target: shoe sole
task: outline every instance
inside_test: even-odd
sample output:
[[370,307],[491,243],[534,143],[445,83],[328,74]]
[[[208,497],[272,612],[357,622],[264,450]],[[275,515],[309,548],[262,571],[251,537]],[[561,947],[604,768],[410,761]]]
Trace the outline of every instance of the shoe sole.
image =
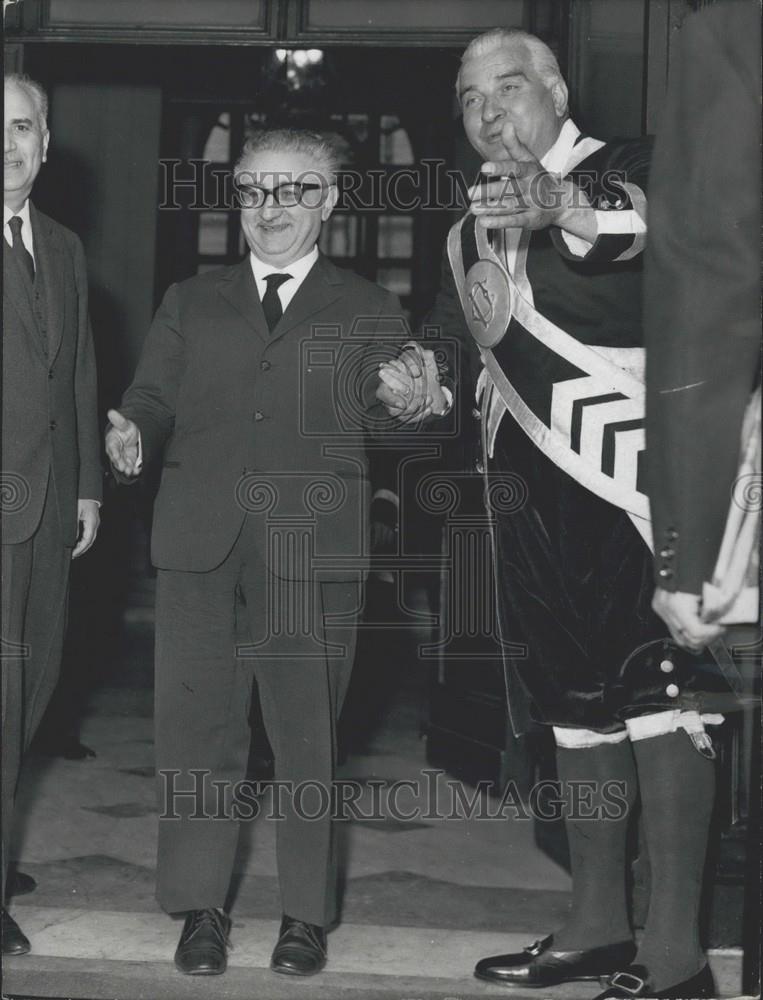
[[284,967],[276,967],[271,964],[270,969],[274,973],[298,977],[307,978],[318,974],[323,971],[324,966],[309,972],[304,972]]
[[551,988],[569,982],[599,982],[601,978],[610,975],[610,973],[596,974],[581,976],[572,976],[550,982],[544,983],[531,982],[524,980],[514,980],[506,978],[492,977],[474,972],[474,978],[497,985],[513,987],[524,987],[532,989],[536,989]]
[[227,966],[220,969],[184,969],[175,963],[175,967],[181,974],[189,976],[208,976],[221,975],[225,973]]

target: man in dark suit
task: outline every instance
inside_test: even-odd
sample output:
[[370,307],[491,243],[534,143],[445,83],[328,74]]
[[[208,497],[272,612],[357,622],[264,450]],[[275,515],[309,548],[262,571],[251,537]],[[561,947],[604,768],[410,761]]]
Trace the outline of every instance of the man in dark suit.
[[[647,470],[656,544],[654,606],[679,643],[706,637],[708,601],[702,609],[703,588],[711,584],[732,499],[743,503],[745,480],[737,481],[744,414],[760,375],[760,60],[760,5],[754,0],[740,0],[704,9],[688,17],[677,40],[669,87],[656,145],[650,206],[650,240],[646,255],[645,328],[647,347]],[[756,480],[753,469],[746,480],[754,492]]]
[[[337,155],[329,142],[312,133],[282,130],[259,133],[248,141],[234,175],[250,254],[239,264],[171,286],[155,318],[134,379],[107,434],[107,452],[120,475],[135,476],[142,462],[164,457],[154,517],[151,557],[158,568],[156,620],[156,746],[161,802],[158,862],[158,900],[168,912],[188,914],[174,961],[186,975],[224,972],[230,919],[223,908],[229,889],[239,829],[230,789],[244,778],[250,737],[248,714],[253,673],[260,693],[265,724],[276,759],[276,778],[286,784],[276,843],[284,918],[270,967],[283,974],[307,975],[320,971],[326,960],[326,929],[337,915],[330,795],[336,749],[335,726],[351,672],[361,581],[366,563],[368,492],[363,436],[378,380],[372,341],[402,313],[396,297],[381,288],[334,266],[317,251],[317,237],[336,204]],[[170,792],[197,787],[194,768],[206,771],[202,802],[211,818],[188,818],[198,805]],[[308,782],[311,790],[302,801],[291,792]]]
[[[3,896],[4,900],[12,810],[21,762],[57,682],[64,633],[70,560],[84,553],[94,541],[98,526],[102,479],[97,421],[95,362],[87,308],[87,279],[84,252],[77,236],[35,209],[29,198],[48,148],[47,98],[39,84],[16,74],[5,76],[4,221],[2,475],[2,713]],[[3,954],[24,954],[30,944],[8,913],[2,909]]]

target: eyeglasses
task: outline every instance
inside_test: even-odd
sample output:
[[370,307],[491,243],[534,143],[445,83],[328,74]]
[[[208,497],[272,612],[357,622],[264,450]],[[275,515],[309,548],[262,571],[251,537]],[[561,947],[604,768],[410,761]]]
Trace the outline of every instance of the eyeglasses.
[[299,205],[303,205],[307,207],[317,207],[323,202],[323,195],[317,196],[308,192],[325,191],[324,185],[315,183],[293,182],[282,183],[271,189],[234,179],[234,184],[242,208],[259,208],[264,205],[269,195],[273,196],[274,203],[282,207],[293,207]]

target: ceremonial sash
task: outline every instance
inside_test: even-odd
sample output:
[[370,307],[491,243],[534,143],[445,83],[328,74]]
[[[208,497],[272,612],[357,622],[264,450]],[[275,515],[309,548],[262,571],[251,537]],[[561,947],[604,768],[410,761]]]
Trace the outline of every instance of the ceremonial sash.
[[[475,225],[475,217],[469,214],[451,229],[448,240],[449,258],[467,324],[481,352],[484,368],[478,387],[482,397],[484,434],[489,456],[501,418],[507,410],[542,452],[583,487],[626,511],[650,546],[649,500],[643,488],[642,459],[645,441],[644,415],[643,349],[610,349],[585,346],[542,315],[519,287],[529,290],[523,268],[530,234],[520,230],[509,231],[516,245],[506,244],[500,230],[494,249],[484,228]],[[514,259],[514,275],[505,263],[510,252]],[[493,349],[500,349],[500,361]]]
[[[500,231],[493,247],[484,228],[475,225],[475,217],[467,214],[448,234],[448,255],[466,321],[485,363],[476,388],[482,411],[482,440],[485,457],[492,457],[495,438],[502,417],[508,411],[534,443],[553,463],[590,491],[625,511],[649,547],[653,548],[649,503],[642,478],[645,435],[644,349],[638,348],[614,349],[583,345],[536,310],[524,268],[530,234],[520,230]],[[703,603],[708,610],[717,612],[723,625],[758,620],[758,562],[761,450],[760,389],[751,399],[743,426],[737,483],[751,496],[733,496],[713,580],[704,586]],[[507,261],[513,260],[513,276]]]

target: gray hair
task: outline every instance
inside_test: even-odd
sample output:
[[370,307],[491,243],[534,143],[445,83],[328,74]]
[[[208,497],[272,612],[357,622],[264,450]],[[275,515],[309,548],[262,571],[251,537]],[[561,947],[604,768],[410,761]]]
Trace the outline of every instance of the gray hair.
[[48,98],[46,92],[40,84],[25,74],[15,73],[4,74],[4,86],[13,85],[24,91],[32,101],[35,107],[39,127],[42,132],[47,131]]
[[[497,27],[487,31],[472,40],[462,54],[461,66],[468,60],[481,57],[497,48],[517,44],[523,45],[529,53],[532,67],[548,89],[563,79],[556,56],[546,43],[536,36],[517,28],[503,28]],[[460,92],[461,69],[459,69],[455,89]]]
[[234,168],[234,173],[241,171],[250,157],[260,152],[288,152],[308,156],[316,167],[322,167],[326,173],[326,180],[330,183],[335,183],[337,175],[345,158],[345,147],[338,137],[300,129],[279,128],[258,130],[250,134],[245,143],[240,157]]

